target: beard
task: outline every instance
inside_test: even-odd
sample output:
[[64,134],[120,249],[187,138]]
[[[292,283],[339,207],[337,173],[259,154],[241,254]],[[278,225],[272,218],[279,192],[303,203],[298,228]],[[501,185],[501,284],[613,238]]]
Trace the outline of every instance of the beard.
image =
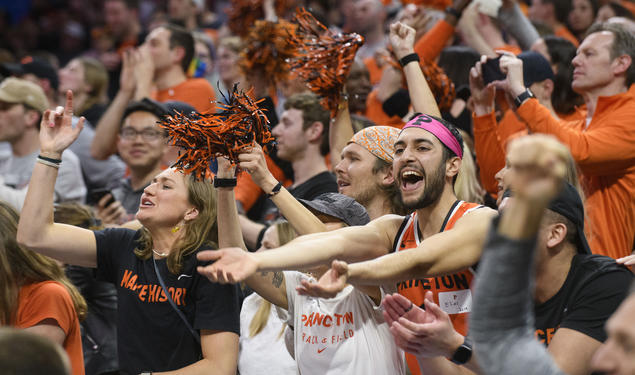
[[[421,171],[425,180],[425,185],[424,190],[420,196],[415,200],[411,202],[404,202],[402,193],[399,195],[401,204],[406,210],[410,212],[418,209],[425,208],[437,202],[439,199],[443,192],[445,181],[445,162],[442,161],[431,176],[427,178],[428,177],[424,170]],[[400,181],[399,182],[401,186],[401,177],[399,177]]]

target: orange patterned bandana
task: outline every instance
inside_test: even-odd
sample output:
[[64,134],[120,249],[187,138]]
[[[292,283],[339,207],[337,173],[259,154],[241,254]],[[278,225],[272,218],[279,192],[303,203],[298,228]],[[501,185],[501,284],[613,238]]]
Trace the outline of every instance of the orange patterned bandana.
[[354,135],[348,143],[355,143],[363,147],[377,157],[389,163],[393,163],[394,149],[394,145],[399,134],[399,129],[388,126],[371,126],[361,130]]

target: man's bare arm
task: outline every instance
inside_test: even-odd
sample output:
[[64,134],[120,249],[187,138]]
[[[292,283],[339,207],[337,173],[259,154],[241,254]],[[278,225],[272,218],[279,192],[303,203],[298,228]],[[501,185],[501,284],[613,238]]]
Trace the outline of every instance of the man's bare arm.
[[217,251],[206,251],[198,253],[198,260],[215,262],[205,267],[199,267],[198,271],[214,282],[234,283],[242,281],[259,271],[302,270],[323,264],[327,264],[335,259],[342,259],[352,262],[362,261],[386,254],[390,251],[394,237],[403,218],[396,215],[387,215],[373,221],[365,226],[357,226],[344,228],[334,231],[303,236],[277,249],[253,254],[249,254],[234,248],[221,249]]
[[415,278],[453,273],[474,265],[480,257],[488,229],[492,218],[497,215],[496,211],[486,208],[482,208],[472,212],[458,220],[454,228],[434,235],[426,239],[416,248],[386,255],[376,259],[348,265],[348,281],[353,284],[368,285],[378,285],[394,283]]

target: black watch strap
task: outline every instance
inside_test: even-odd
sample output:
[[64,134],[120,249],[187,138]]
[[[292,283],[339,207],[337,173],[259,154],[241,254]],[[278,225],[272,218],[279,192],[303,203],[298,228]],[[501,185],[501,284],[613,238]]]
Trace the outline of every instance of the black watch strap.
[[463,343],[455,352],[450,360],[454,363],[460,365],[467,363],[471,359],[473,346],[472,340],[465,336]]
[[220,188],[235,187],[237,184],[237,179],[235,178],[219,178],[215,177],[214,179],[214,183],[213,184],[215,188]]
[[411,53],[399,59],[399,64],[403,67],[409,63],[414,61],[418,62],[421,60],[420,59],[417,53]]
[[531,92],[529,88],[526,88],[526,90],[520,94],[514,99],[514,103],[517,108],[521,106],[526,100],[531,98],[535,98],[534,94]]

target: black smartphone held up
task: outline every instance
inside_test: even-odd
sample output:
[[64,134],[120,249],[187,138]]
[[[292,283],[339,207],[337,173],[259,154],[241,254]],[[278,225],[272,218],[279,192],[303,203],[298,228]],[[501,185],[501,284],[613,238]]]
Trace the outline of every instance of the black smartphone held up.
[[113,203],[115,200],[114,196],[110,190],[108,189],[95,189],[89,193],[88,198],[87,204],[92,206],[96,206],[99,202],[105,195],[109,194],[112,196],[111,197],[107,202],[104,207],[106,207]]
[[483,81],[486,85],[494,81],[501,80],[505,80],[506,76],[500,69],[500,60],[501,56],[494,59],[488,59],[485,64],[482,64],[482,69]]

